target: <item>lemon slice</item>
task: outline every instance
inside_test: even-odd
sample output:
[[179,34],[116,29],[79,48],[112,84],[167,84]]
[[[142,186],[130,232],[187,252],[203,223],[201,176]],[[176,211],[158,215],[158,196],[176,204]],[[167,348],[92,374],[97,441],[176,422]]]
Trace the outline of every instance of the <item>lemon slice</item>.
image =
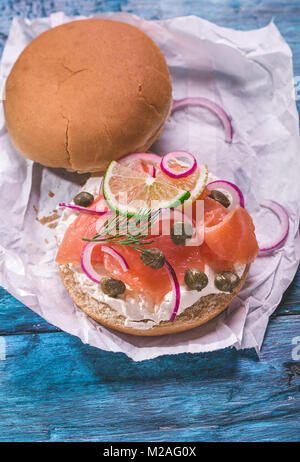
[[178,185],[174,182],[164,181],[163,177],[154,178],[147,174],[122,165],[113,160],[108,167],[103,182],[103,194],[110,208],[117,212],[131,216],[141,213],[141,210],[154,210],[162,208],[167,208],[176,207],[190,197],[190,192],[181,188],[180,184]]
[[199,165],[192,174],[185,177],[179,178],[173,178],[167,175],[159,169],[156,175],[158,181],[163,182],[170,185],[176,185],[176,187],[181,188],[190,192],[190,196],[187,203],[191,203],[201,196],[201,195],[204,190],[208,180],[208,169],[207,165]]
[[[184,177],[178,178],[172,178],[161,170],[161,157],[152,153],[134,153],[123,157],[119,162],[123,165],[135,170],[142,171],[145,173],[151,174],[151,169],[155,168],[155,175],[158,181],[169,184],[190,192],[190,197],[187,202],[190,203],[199,198],[204,190],[208,180],[208,169],[207,165],[198,165],[193,173]],[[172,168],[180,173],[180,171],[186,169],[186,165],[183,166],[176,158],[172,164]]]

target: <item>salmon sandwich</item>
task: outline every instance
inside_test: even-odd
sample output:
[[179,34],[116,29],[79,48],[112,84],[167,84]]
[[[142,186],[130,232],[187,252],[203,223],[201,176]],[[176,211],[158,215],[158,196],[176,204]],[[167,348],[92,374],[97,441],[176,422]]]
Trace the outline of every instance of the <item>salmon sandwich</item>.
[[230,118],[220,106],[205,97],[184,98],[173,102],[171,78],[165,58],[155,42],[138,28],[122,22],[100,19],[76,20],[50,29],[35,38],[20,54],[6,81],[4,107],[7,130],[16,149],[26,157],[47,167],[64,168],[71,171],[92,173],[90,179],[74,198],[67,198],[59,205],[63,209],[56,235],[58,246],[56,260],[61,278],[75,305],[104,326],[134,335],[160,335],[179,332],[201,325],[221,313],[237,295],[243,286],[249,269],[259,250],[251,217],[245,208],[242,192],[234,183],[216,177],[190,153],[183,151],[170,152],[161,157],[147,151],[162,132],[165,120],[175,111],[187,105],[199,105],[213,112],[223,125],[225,141],[231,143],[233,134]]
[[144,336],[170,334],[193,328],[205,323],[222,312],[237,295],[243,286],[251,263],[259,251],[252,220],[245,207],[243,195],[237,186],[230,182],[214,177],[205,165],[200,165],[192,154],[177,150],[161,157],[151,153],[139,153],[131,154],[110,163],[103,178],[97,174],[92,175],[80,192],[69,202],[59,204],[64,209],[57,230],[58,250],[56,260],[62,280],[77,307],[104,326],[127,333]]

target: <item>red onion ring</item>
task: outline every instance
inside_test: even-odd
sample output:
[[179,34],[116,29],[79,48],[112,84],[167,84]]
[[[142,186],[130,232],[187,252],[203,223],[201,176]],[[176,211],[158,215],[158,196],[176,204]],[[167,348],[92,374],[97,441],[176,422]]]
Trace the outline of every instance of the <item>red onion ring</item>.
[[90,242],[88,242],[84,247],[81,254],[81,265],[82,269],[87,276],[94,282],[98,283],[98,285],[101,281],[99,274],[95,271],[91,262],[91,258],[93,249],[98,243]]
[[225,134],[225,142],[232,143],[233,130],[230,118],[226,112],[216,103],[206,98],[202,97],[190,97],[179,100],[173,102],[172,113],[179,108],[187,105],[194,106],[201,106],[205,107],[215,113],[221,121],[223,125]]
[[280,221],[280,227],[278,235],[272,240],[268,243],[266,247],[260,248],[260,252],[266,252],[277,248],[284,242],[288,235],[289,229],[289,218],[288,214],[286,210],[283,206],[276,202],[272,200],[262,200],[260,203],[261,206],[269,209],[276,214]]
[[229,193],[231,197],[232,200],[230,205],[227,210],[233,210],[236,205],[240,205],[241,207],[245,208],[245,202],[244,197],[242,192],[234,183],[230,183],[230,181],[220,180],[210,182],[205,186],[211,191],[214,189],[223,189]]
[[[182,178],[191,175],[195,170],[197,166],[197,161],[193,155],[192,154],[185,151],[182,151],[178,150],[180,151],[175,151],[165,154],[161,160],[160,166],[162,171],[167,175],[171,177],[172,178]],[[168,161],[175,158],[180,156],[184,157],[191,161],[191,165],[186,167],[188,168],[185,171],[178,173],[178,171],[174,170],[168,165]]]
[[84,207],[78,206],[68,203],[59,203],[59,207],[64,208],[68,208],[79,212],[86,213],[94,215],[102,216],[110,212],[108,211],[110,210],[100,211],[99,211],[91,209]]
[[[88,242],[84,247],[82,251],[81,258],[81,265],[82,269],[87,276],[94,282],[99,284],[101,281],[100,277],[93,267],[91,260],[93,248],[97,245],[101,245],[101,243],[97,242]],[[114,249],[106,245],[102,245],[102,246],[101,250],[106,253],[112,256],[120,265],[123,271],[128,271],[129,267],[126,261],[122,255]]]
[[170,322],[173,322],[177,314],[180,303],[180,288],[178,280],[175,272],[172,266],[166,261],[164,265],[165,268],[167,272],[171,282],[172,288],[174,295],[174,301],[172,309],[171,317],[170,318]]
[[102,245],[102,251],[112,256],[120,265],[124,273],[125,272],[129,269],[129,266],[127,262],[123,256],[117,251],[111,247],[106,245]]

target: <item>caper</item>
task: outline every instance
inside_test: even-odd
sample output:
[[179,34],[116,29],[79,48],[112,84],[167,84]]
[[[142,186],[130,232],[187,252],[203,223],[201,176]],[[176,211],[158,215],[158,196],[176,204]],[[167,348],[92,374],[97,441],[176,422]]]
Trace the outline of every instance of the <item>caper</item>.
[[191,289],[195,290],[200,291],[207,286],[208,282],[208,278],[206,274],[202,271],[198,269],[194,268],[189,268],[185,273],[184,279],[187,286]]
[[228,271],[223,271],[225,272],[217,273],[215,276],[215,285],[219,290],[227,292],[232,292],[235,287],[237,287],[240,282],[240,280],[239,276],[235,273]]
[[227,196],[220,191],[216,190],[212,190],[210,194],[209,193],[209,197],[220,203],[222,205],[227,208],[230,206],[230,201]]
[[153,269],[158,269],[162,267],[164,265],[165,261],[165,256],[163,252],[158,248],[151,248],[145,250],[140,253],[140,257],[144,264],[148,266]]
[[76,205],[83,207],[87,207],[92,204],[94,200],[94,196],[88,192],[82,191],[75,196],[73,200]]
[[178,246],[182,246],[185,245],[186,241],[190,239],[193,235],[194,230],[191,224],[186,222],[176,222],[172,225],[171,230],[171,238],[174,244]]
[[120,280],[115,279],[110,277],[103,277],[101,280],[101,288],[104,293],[112,297],[116,297],[124,293],[124,292],[126,288],[125,284]]

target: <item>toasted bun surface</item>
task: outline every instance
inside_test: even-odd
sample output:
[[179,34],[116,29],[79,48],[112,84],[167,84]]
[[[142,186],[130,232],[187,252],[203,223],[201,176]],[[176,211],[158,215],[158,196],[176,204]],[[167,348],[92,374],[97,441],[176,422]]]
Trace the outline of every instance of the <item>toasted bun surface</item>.
[[152,336],[177,333],[197,327],[207,322],[215,317],[225,310],[231,302],[238,294],[242,288],[249,270],[249,265],[246,266],[239,285],[235,289],[231,294],[224,293],[213,294],[202,297],[195,303],[186,309],[183,313],[176,317],[173,323],[167,321],[163,321],[159,324],[149,329],[135,329],[125,325],[125,318],[107,304],[99,302],[86,293],[82,291],[80,285],[75,282],[72,272],[67,265],[59,265],[59,272],[64,285],[71,296],[76,306],[84,311],[89,316],[106,327],[130,334],[142,336]]
[[110,160],[119,158],[128,153],[146,151],[157,138],[170,111],[172,100],[172,90],[170,76],[164,56],[154,42],[138,28],[121,22],[102,19],[88,19],[75,21],[47,30],[31,42],[21,54],[13,67],[7,80],[4,107],[7,129],[14,146],[26,157],[49,167],[62,167],[80,172],[103,171]]

